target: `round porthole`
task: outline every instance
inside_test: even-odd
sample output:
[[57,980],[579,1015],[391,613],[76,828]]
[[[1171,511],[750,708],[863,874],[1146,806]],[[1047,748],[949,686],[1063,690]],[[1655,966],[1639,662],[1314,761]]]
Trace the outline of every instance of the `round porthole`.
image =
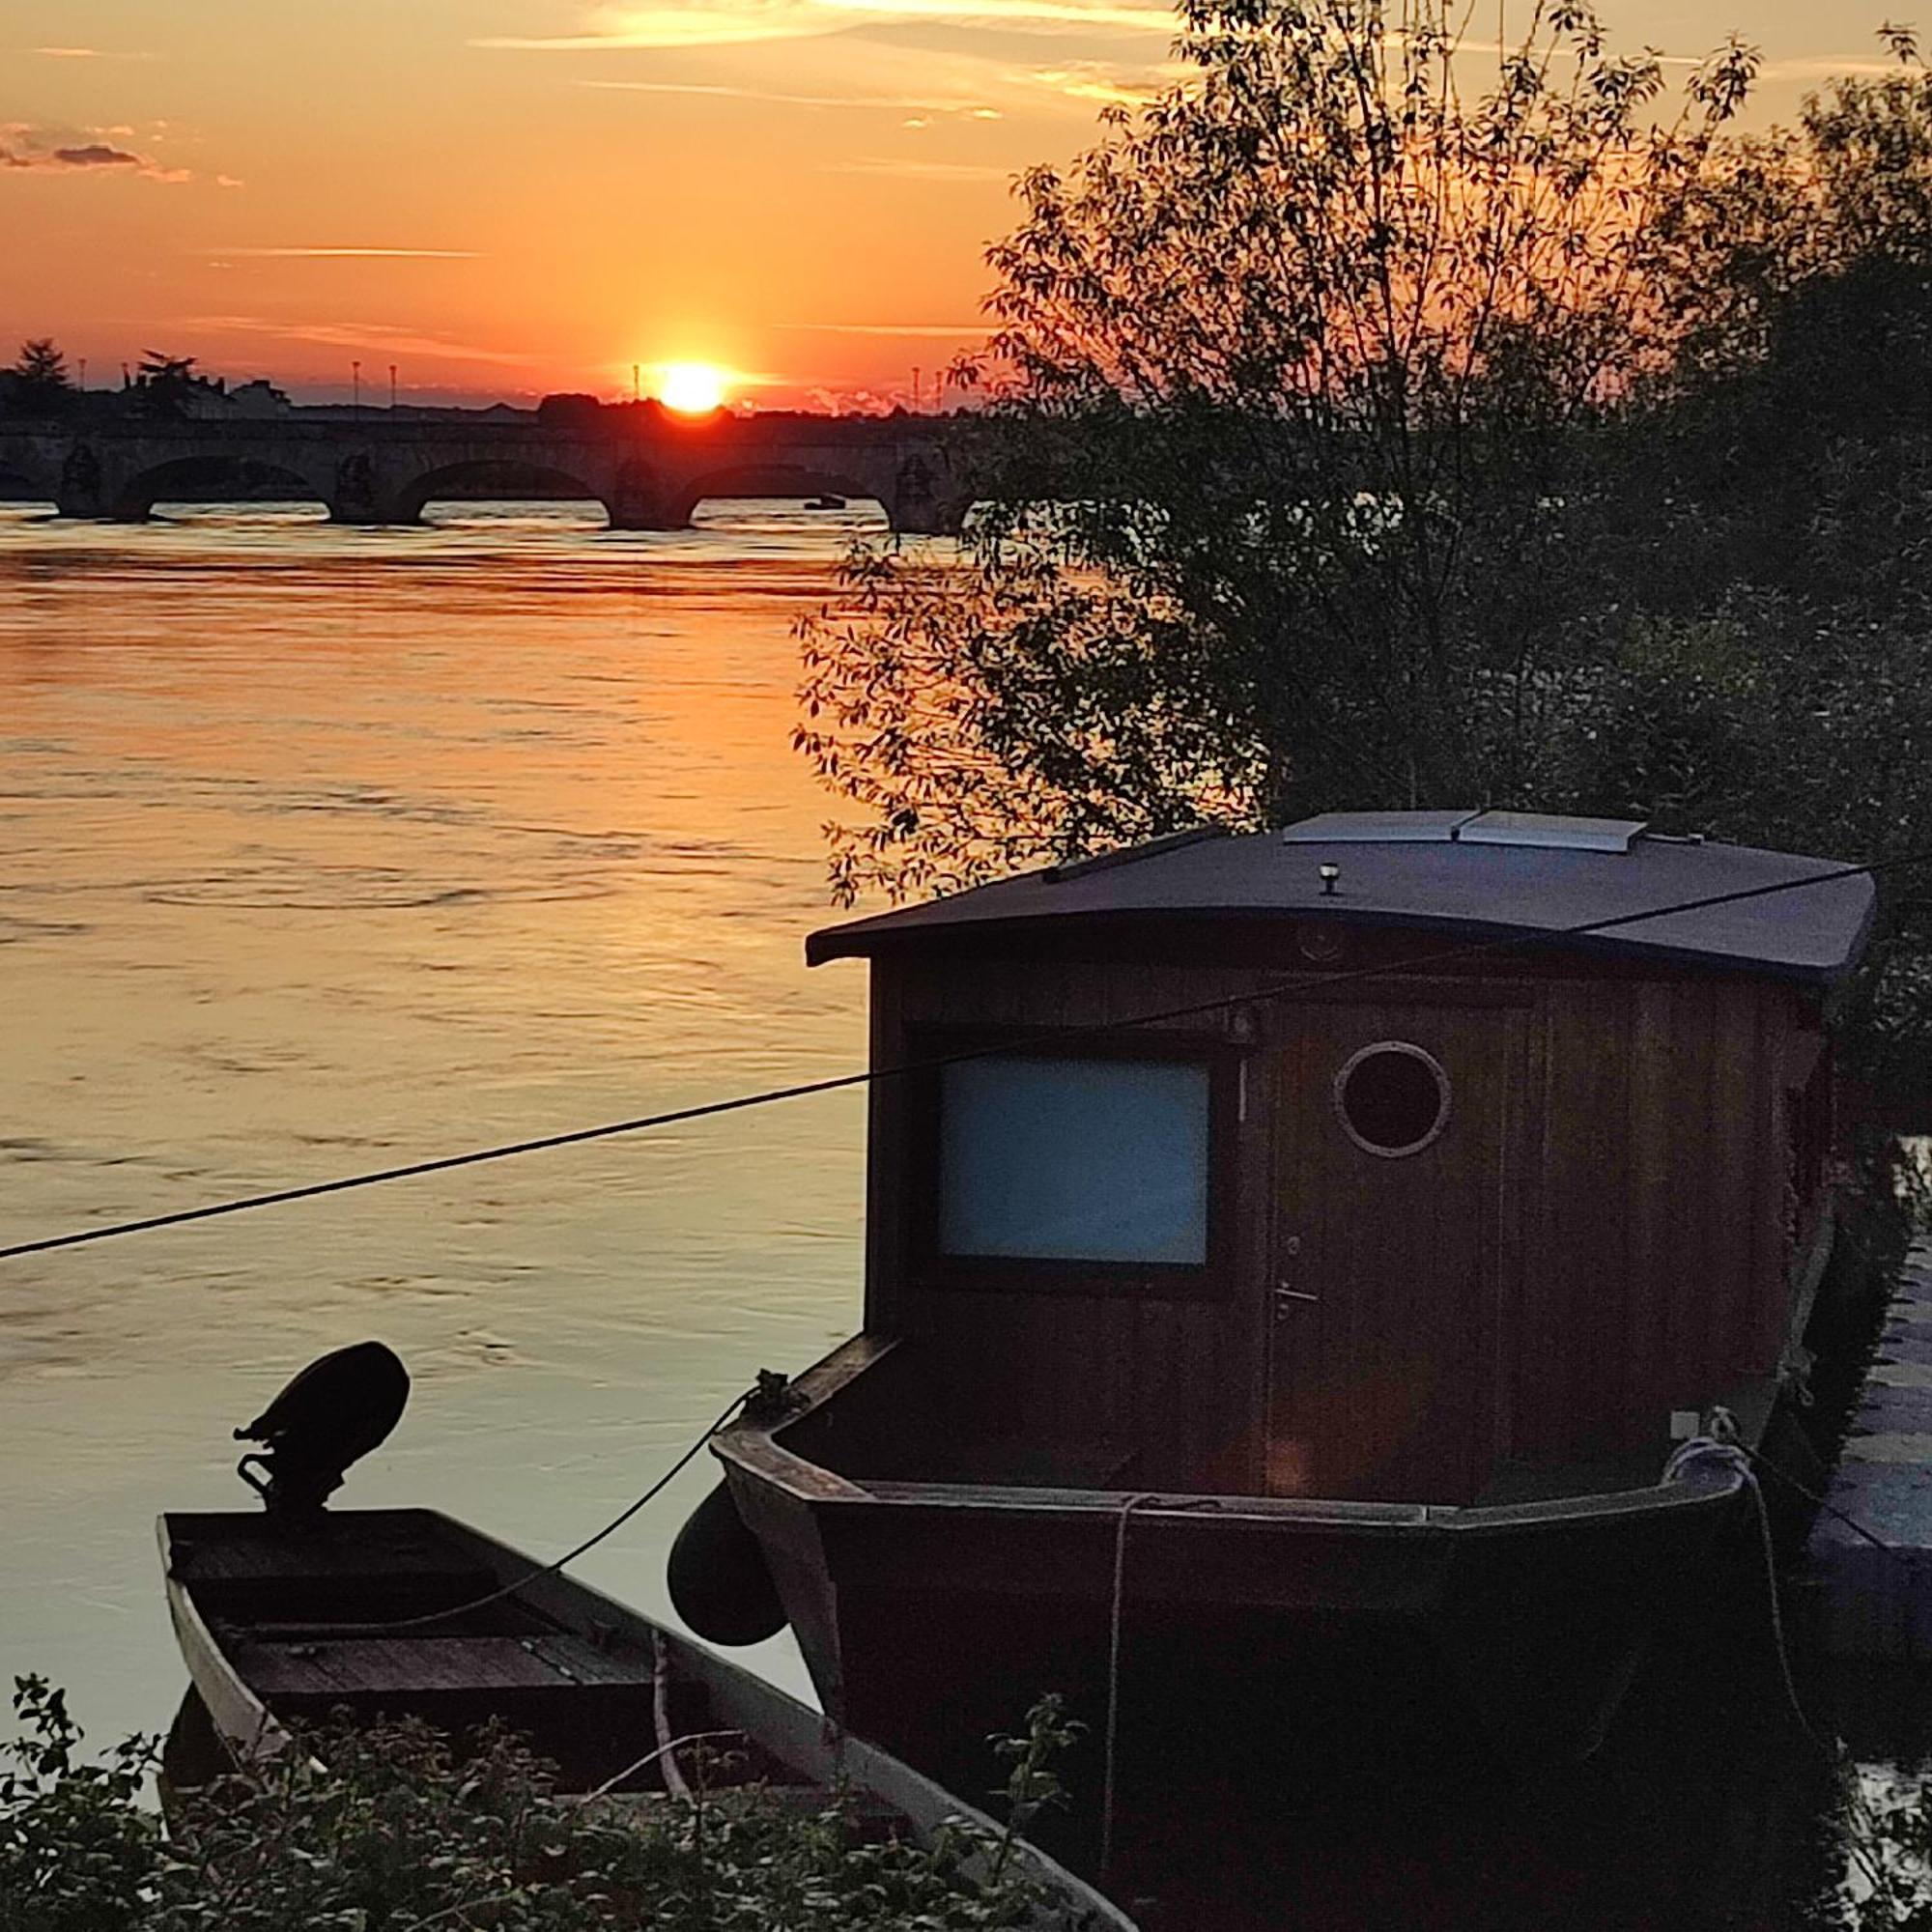
[[1334,1079],[1334,1098],[1337,1115],[1348,1136],[1368,1154],[1391,1158],[1418,1153],[1441,1134],[1449,1119],[1451,1096],[1449,1080],[1441,1065],[1423,1048],[1406,1042],[1383,1041],[1362,1048],[1350,1057]]

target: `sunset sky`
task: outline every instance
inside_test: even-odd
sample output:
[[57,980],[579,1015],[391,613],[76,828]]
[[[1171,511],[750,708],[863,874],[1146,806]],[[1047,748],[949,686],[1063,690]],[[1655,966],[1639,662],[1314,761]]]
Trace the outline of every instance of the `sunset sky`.
[[[1065,159],[1088,142],[1101,101],[1159,78],[1173,18],[1139,0],[336,0],[325,9],[260,0],[0,0],[0,356],[24,335],[54,334],[98,385],[147,348],[186,355],[230,377],[270,376],[310,401],[347,395],[353,357],[376,393],[397,364],[402,395],[426,401],[524,400],[556,388],[628,393],[632,365],[702,358],[739,372],[738,396],[769,406],[859,406],[910,398],[915,364],[930,375],[978,335],[985,243],[1011,225],[1008,180],[1030,161]],[[1763,46],[1769,66],[1757,119],[1787,116],[1825,72],[1877,65],[1880,18],[1805,0],[1608,0],[1603,11],[1618,44],[1696,56],[1735,27]]]

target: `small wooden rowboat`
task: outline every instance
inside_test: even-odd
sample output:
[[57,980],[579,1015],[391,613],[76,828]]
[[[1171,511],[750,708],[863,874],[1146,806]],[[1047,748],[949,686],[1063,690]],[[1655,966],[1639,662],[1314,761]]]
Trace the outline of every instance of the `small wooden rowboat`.
[[[902,1827],[923,1841],[950,1819],[996,1830],[982,1814],[886,1752],[845,1733],[792,1697],[573,1578],[550,1573],[523,1584],[535,1566],[523,1554],[447,1517],[424,1509],[321,1513],[298,1530],[256,1513],[166,1513],[157,1523],[169,1609],[195,1689],[170,1740],[166,1771],[177,1787],[213,1776],[234,1760],[293,1749],[293,1726],[346,1710],[365,1719],[417,1717],[453,1735],[499,1718],[558,1766],[564,1791],[651,1796],[675,1787],[678,1760],[708,1736],[741,1777],[811,1802],[838,1786],[865,1818]],[[1017,1851],[1061,1912],[1095,1932],[1136,1932],[1126,1915],[1044,1855],[1023,1845]],[[446,1609],[459,1613],[410,1630],[392,1626]],[[516,1594],[463,1610],[515,1581]]]

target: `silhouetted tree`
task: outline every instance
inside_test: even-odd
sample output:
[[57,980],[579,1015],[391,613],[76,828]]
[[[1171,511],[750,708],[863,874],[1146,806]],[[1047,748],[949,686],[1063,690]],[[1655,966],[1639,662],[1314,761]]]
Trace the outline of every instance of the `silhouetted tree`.
[[[1612,54],[1591,14],[1567,0],[1537,10],[1520,43],[1496,50],[1462,42],[1446,0],[1191,0],[1179,51],[1192,76],[1139,110],[1109,109],[1103,142],[1065,172],[1038,167],[1020,180],[1021,226],[993,251],[996,365],[981,488],[990,500],[959,572],[890,555],[854,561],[838,611],[807,629],[804,750],[861,813],[835,834],[835,886],[899,894],[965,881],[1022,860],[1159,833],[1206,816],[1254,824],[1318,808],[1518,796],[1540,786],[1541,714],[1576,616],[1600,597],[1577,532],[1603,493],[1584,431],[1608,413],[1686,327],[1660,295],[1683,213],[1750,80],[1753,56],[1733,43],[1690,75],[1680,105],[1666,106],[1660,60]],[[1492,71],[1480,95],[1464,91],[1479,60]]]
[[159,352],[146,351],[136,368],[136,382],[149,386],[185,385],[205,380],[194,375],[197,358],[192,356],[171,356]]
[[139,406],[159,414],[175,416],[186,413],[190,399],[198,392],[218,393],[226,387],[223,382],[196,373],[197,357],[171,355],[151,350],[144,353],[135,370],[133,384]]
[[[1932,842],[1932,78],[1895,31],[1896,72],[1833,82],[1789,129],[1747,139],[1725,126],[1748,88],[1752,57],[1733,43],[1691,78],[1685,114],[1665,118],[1657,63],[1614,58],[1581,8],[1553,5],[1473,100],[1458,85],[1473,60],[1431,0],[1197,0],[1181,48],[1195,80],[1130,114],[1069,171],[1026,176],[1022,225],[993,252],[999,354],[981,473],[990,503],[956,568],[903,554],[854,557],[833,607],[806,626],[803,749],[854,812],[832,832],[834,890],[909,895],[1208,818],[1248,826],[1347,806],[1514,804],[1626,813],[1720,837],[1883,861]],[[1872,1062],[1932,1064],[1932,892],[1908,873],[1885,878],[1886,923],[1854,1009]]]
[[18,384],[24,388],[40,392],[67,389],[70,385],[65,356],[52,338],[34,338],[24,342],[11,372]]

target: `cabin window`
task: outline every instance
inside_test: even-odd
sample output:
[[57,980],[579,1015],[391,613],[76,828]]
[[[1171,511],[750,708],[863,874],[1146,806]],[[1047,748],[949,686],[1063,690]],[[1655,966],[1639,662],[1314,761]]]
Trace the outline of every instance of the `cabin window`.
[[943,1069],[939,1090],[935,1245],[946,1258],[1207,1267],[1209,1258],[1209,1201],[1212,1080],[1208,1061],[1013,1054],[970,1060]]
[[1449,1117],[1451,1095],[1449,1078],[1440,1064],[1423,1048],[1407,1042],[1382,1041],[1356,1051],[1346,1063],[1334,1080],[1335,1108],[1343,1128],[1359,1148],[1374,1155],[1392,1158],[1420,1152],[1441,1133]]

